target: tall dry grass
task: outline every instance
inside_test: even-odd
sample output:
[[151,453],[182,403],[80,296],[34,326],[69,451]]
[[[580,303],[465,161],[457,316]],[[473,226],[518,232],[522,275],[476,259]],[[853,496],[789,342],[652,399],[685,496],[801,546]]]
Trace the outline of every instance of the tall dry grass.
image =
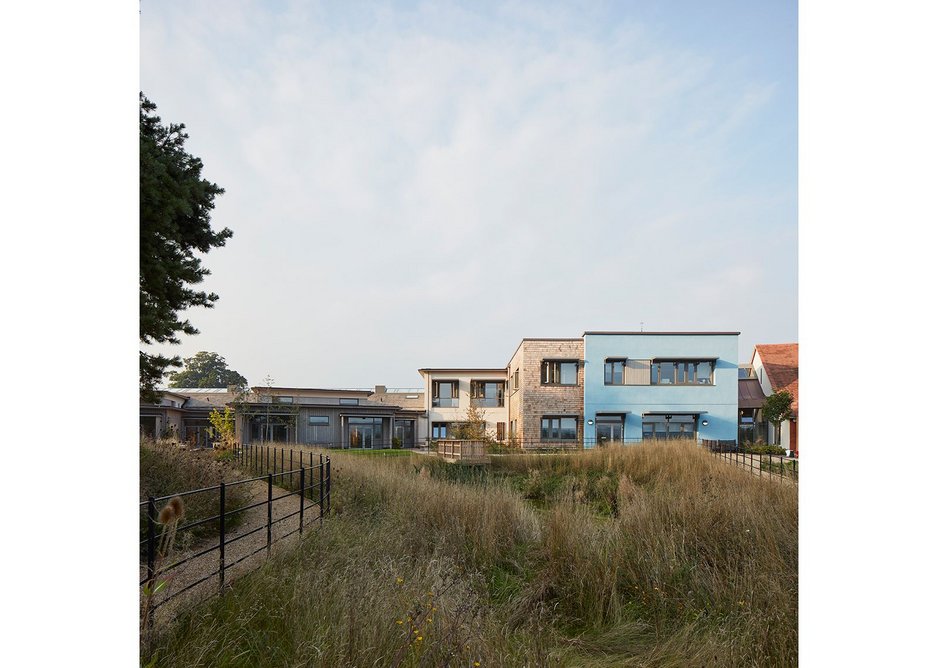
[[[462,665],[531,666],[768,666],[797,664],[797,489],[756,479],[689,445],[659,444],[547,457],[499,457],[486,474],[467,476],[420,456],[376,460],[333,453],[333,516],[293,553],[239,582],[231,593],[189,614],[156,643],[158,665],[222,665],[417,666]],[[554,480],[547,503],[537,509],[522,498],[531,478]],[[610,514],[598,513],[590,494],[613,495]]]

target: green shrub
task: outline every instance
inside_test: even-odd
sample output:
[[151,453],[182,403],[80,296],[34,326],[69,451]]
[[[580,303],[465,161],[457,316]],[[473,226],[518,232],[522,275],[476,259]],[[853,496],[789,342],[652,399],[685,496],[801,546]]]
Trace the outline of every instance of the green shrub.
[[745,445],[740,448],[743,453],[752,454],[776,455],[787,456],[787,450],[780,446],[774,445]]

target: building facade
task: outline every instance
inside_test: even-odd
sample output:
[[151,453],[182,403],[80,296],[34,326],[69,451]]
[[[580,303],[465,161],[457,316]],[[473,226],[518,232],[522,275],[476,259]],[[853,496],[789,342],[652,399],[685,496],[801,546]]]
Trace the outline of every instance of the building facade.
[[508,402],[509,442],[526,449],[577,447],[584,435],[583,409],[584,394],[583,338],[524,338],[508,363]]
[[474,411],[484,420],[486,436],[498,442],[504,441],[507,435],[508,409],[506,405],[506,368],[424,368],[418,370],[424,380],[424,404],[426,431],[429,441],[452,438],[459,435],[458,426],[468,424]]
[[417,426],[422,410],[405,408],[390,402],[386,396],[380,401],[369,400],[373,391],[306,388],[255,387],[243,400],[234,403],[236,414],[236,435],[240,443],[278,442],[302,444],[321,447],[372,449],[398,447],[411,448],[417,444]]
[[757,379],[766,398],[775,392],[786,391],[792,395],[792,419],[781,422],[779,434],[772,423],[767,424],[769,443],[779,445],[794,455],[798,454],[798,343],[787,343],[783,344],[758,344],[754,348],[751,364],[753,376]]
[[738,420],[738,332],[610,332],[588,331],[583,334],[585,366],[584,395],[584,448],[611,441],[634,442],[652,439],[689,438],[698,441],[736,441]]

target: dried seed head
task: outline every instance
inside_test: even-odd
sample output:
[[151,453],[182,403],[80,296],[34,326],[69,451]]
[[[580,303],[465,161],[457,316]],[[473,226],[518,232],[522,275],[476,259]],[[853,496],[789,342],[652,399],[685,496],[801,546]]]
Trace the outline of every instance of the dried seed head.
[[176,496],[169,501],[169,505],[173,510],[175,514],[175,518],[178,520],[181,520],[184,514],[185,510],[184,503],[180,497]]
[[158,519],[159,523],[165,525],[171,523],[175,518],[175,512],[171,505],[168,504],[160,511]]

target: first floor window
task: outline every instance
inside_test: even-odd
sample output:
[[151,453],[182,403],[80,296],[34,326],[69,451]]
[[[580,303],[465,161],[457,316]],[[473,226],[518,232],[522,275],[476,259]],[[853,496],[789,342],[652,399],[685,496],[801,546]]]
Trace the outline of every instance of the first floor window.
[[577,418],[573,417],[543,417],[541,421],[541,439],[549,441],[575,441],[577,437]]
[[542,362],[541,371],[541,383],[553,385],[576,385],[578,365],[577,361],[550,360],[546,360]]
[[712,360],[697,361],[677,360],[656,360],[651,365],[651,385],[713,385],[713,370],[714,364]]
[[609,385],[621,385],[625,384],[625,372],[626,360],[607,360],[605,364],[604,384]]
[[432,388],[432,405],[435,407],[458,407],[458,381],[433,381]]

